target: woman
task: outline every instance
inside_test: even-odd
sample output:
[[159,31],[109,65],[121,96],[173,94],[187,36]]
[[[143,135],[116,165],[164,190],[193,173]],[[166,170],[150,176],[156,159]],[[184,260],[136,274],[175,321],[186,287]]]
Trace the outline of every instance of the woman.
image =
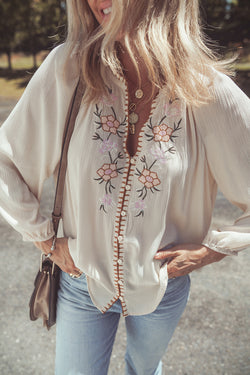
[[[250,111],[249,100],[225,74],[226,64],[216,60],[212,53],[203,43],[198,20],[198,0],[164,0],[115,0],[72,0],[67,3],[69,25],[66,43],[54,49],[33,77],[23,96],[1,130],[0,145],[1,190],[0,197],[2,215],[23,235],[24,240],[32,241],[62,269],[57,309],[56,375],[73,374],[106,375],[120,315],[125,317],[127,333],[126,374],[162,374],[161,360],[187,302],[190,282],[189,272],[235,253],[250,245],[250,175],[249,171]],[[69,103],[80,73],[86,88],[69,149],[63,208],[63,238],[57,239],[55,250],[51,250],[54,232],[50,219],[40,216],[39,203],[44,180],[52,174],[56,176],[60,155],[64,123]],[[244,214],[231,226],[225,226],[213,231],[209,229],[218,185],[229,200],[244,210]]]

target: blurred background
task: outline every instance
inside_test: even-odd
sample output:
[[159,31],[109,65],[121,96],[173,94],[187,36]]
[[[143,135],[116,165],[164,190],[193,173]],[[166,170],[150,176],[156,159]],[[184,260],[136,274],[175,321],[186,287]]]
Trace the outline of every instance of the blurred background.
[[[66,2],[58,0],[0,0],[0,96],[12,98],[18,98],[32,75],[49,51],[56,45],[64,40],[67,32],[66,27]],[[244,91],[249,94],[250,66],[250,0],[200,0],[201,8],[202,21],[205,33],[215,42],[215,49],[220,53],[224,55],[231,55],[236,52],[240,55],[235,68],[237,72],[237,81]]]

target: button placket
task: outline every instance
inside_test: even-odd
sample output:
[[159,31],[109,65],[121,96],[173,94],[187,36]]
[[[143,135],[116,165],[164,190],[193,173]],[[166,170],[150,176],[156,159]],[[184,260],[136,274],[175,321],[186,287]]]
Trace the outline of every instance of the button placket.
[[125,283],[123,270],[124,264],[124,254],[123,256],[124,248],[123,250],[124,242],[124,236],[125,232],[124,228],[126,224],[128,212],[128,202],[130,194],[132,188],[131,183],[131,178],[134,171],[135,159],[133,158],[129,158],[125,174],[122,183],[119,200],[117,207],[117,226],[115,246],[117,250],[116,259],[116,263],[115,267],[116,271],[116,276],[117,290],[119,298],[122,302],[123,310],[126,311],[126,308],[124,292],[124,283]]
[[117,238],[119,243],[121,243],[123,240],[123,236],[122,235],[118,235],[118,237]]
[[120,257],[117,261],[117,262],[119,266],[123,265],[123,259],[121,258]]

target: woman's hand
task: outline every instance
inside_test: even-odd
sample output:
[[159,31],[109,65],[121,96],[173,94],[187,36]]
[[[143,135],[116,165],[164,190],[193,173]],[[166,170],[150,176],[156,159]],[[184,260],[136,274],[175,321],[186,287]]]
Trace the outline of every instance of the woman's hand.
[[52,254],[50,258],[50,259],[58,265],[62,271],[63,271],[70,274],[79,276],[80,270],[76,267],[72,258],[69,251],[68,244],[68,239],[66,238],[57,238],[56,243],[55,250],[51,251],[52,241],[53,243],[53,238],[50,239],[45,241],[39,242],[34,242],[35,246],[40,249],[43,253],[47,254],[51,253]]
[[162,260],[168,262],[167,269],[169,278],[173,278],[185,275],[191,272],[196,269],[200,268],[211,263],[219,261],[227,255],[214,251],[207,247],[202,245],[190,244],[181,244],[183,245],[178,245],[166,250],[158,250],[154,258],[158,260]]

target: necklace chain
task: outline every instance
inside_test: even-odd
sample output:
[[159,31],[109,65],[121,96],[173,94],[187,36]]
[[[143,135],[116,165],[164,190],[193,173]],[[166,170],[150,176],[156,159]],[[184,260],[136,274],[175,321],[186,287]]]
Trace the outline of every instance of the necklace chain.
[[130,83],[132,87],[134,87],[133,92],[133,97],[134,99],[129,98],[129,113],[128,117],[129,125],[129,134],[131,135],[135,135],[136,131],[136,125],[138,122],[140,117],[137,109],[137,105],[141,104],[141,103],[145,96],[145,90],[150,84],[151,86],[151,82],[147,82],[142,87],[139,83],[139,87],[135,87],[134,83],[129,77],[125,77]]
[[[139,119],[139,115],[136,111],[137,105],[135,102],[130,102],[129,105],[129,114],[128,118],[129,122],[129,132],[131,135],[135,135],[136,125],[138,123]],[[140,100],[144,97],[144,93],[142,89],[141,88],[137,88],[134,94],[134,95],[136,99]]]

